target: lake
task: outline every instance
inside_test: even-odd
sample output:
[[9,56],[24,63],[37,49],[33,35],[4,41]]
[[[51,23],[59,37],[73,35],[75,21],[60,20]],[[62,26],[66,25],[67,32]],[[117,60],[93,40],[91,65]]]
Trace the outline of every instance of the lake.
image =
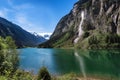
[[82,50],[64,49],[53,49],[35,48],[22,48],[24,49],[19,49],[20,53],[20,68],[25,70],[28,71],[32,71],[34,74],[38,73],[39,69],[43,66],[47,67],[47,68],[51,74],[56,75],[60,75],[70,73],[75,73],[80,75],[84,77],[92,75],[95,76],[100,76],[115,77],[113,76],[120,78],[120,50]]

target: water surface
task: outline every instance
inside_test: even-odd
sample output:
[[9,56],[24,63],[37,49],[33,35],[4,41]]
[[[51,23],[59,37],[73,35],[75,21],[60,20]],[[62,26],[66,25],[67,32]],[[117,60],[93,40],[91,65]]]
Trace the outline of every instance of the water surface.
[[21,68],[27,71],[32,71],[36,74],[42,66],[46,66],[51,74],[57,75],[70,73],[72,72],[80,75],[85,77],[91,75],[97,75],[113,77],[114,76],[119,77],[120,75],[120,50],[90,50],[88,51],[67,49],[51,49],[33,48],[22,48],[24,49],[19,49],[20,53],[20,68]]

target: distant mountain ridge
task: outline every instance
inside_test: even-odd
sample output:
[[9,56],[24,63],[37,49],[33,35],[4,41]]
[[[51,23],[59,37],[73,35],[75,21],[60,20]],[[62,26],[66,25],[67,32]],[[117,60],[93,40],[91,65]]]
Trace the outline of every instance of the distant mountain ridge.
[[53,34],[51,33],[49,33],[45,32],[47,33],[42,33],[30,32],[32,34],[36,36],[46,38],[44,39],[49,40],[51,35]]
[[53,33],[49,33],[45,32],[46,33],[37,33],[46,39],[49,40],[52,34]]
[[10,36],[14,39],[17,46],[20,47],[29,46],[33,47],[36,46],[41,43],[47,40],[45,39],[44,38],[40,36],[36,36],[30,33],[23,29],[19,26],[1,17],[0,18],[0,36],[4,37],[9,36]]

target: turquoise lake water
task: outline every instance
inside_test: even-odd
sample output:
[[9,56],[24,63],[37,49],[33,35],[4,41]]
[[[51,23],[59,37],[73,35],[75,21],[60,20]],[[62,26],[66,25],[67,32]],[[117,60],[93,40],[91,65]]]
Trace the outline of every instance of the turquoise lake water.
[[54,75],[60,75],[69,73],[73,73],[80,74],[80,75],[85,77],[91,75],[97,75],[113,77],[112,76],[120,77],[120,50],[82,50],[64,49],[53,49],[35,48],[22,48],[24,49],[19,49],[20,53],[20,68],[25,70],[27,71],[31,71],[35,74],[37,74],[40,68],[44,66],[48,68],[49,72]]

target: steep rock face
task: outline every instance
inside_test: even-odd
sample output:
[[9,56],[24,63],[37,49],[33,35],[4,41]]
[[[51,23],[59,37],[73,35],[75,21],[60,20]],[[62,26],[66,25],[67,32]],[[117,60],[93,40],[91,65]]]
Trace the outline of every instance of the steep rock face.
[[36,46],[42,42],[46,41],[45,40],[43,37],[37,36],[34,35],[24,30],[20,27],[19,26],[12,23],[3,18],[0,17],[0,36],[4,37],[9,36],[10,36],[14,39],[16,44],[18,47],[31,46]]
[[[56,46],[57,45],[57,47],[62,47],[63,46],[68,44],[66,44],[60,45],[63,43],[68,41],[70,44],[71,42],[71,46],[78,45],[76,46],[81,48],[83,47],[87,48],[96,47],[103,48],[101,47],[107,48],[105,47],[115,47],[113,46],[111,44],[115,43],[116,47],[119,47],[119,43],[120,43],[119,39],[120,31],[120,0],[80,0],[76,3],[75,3],[73,8],[70,12],[70,13],[63,17],[58,24],[53,34],[52,34],[50,42],[52,42],[52,47],[56,47]],[[70,33],[71,36],[67,36],[70,38],[65,39],[59,43],[58,43],[61,39],[62,38],[69,33]],[[84,19],[82,22],[82,17],[81,15],[83,11],[84,13]],[[77,43],[78,44],[74,43],[74,41],[77,37],[78,39]],[[62,36],[60,39],[60,37],[56,40],[55,40],[57,36]],[[45,46],[44,44],[41,46]],[[69,40],[70,40],[72,41],[69,42]],[[112,39],[115,38],[115,40]],[[82,33],[81,31],[82,29]],[[72,30],[72,34],[71,32]],[[66,39],[67,41],[65,41]],[[53,44],[57,44],[55,45]],[[82,35],[79,35],[80,34]]]

